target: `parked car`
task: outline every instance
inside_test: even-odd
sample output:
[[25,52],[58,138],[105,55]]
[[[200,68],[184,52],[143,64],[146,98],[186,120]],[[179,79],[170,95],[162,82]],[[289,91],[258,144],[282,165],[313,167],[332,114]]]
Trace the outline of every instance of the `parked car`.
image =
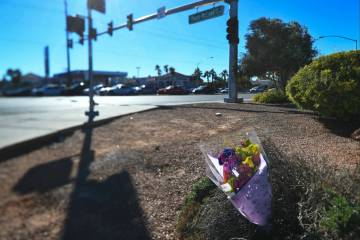
[[[100,90],[105,87],[104,86],[103,84],[98,84],[94,86],[93,89],[94,94],[99,95],[100,95]],[[85,88],[83,91],[83,95],[89,95],[89,92],[90,88]]]
[[267,86],[256,86],[250,89],[250,93],[257,93],[264,92],[267,88]]
[[141,91],[140,89],[139,94],[156,94],[157,92],[156,88],[151,86],[145,85],[141,85],[140,88],[141,86]]
[[102,87],[99,91],[99,95],[105,96],[103,95],[108,95],[109,92],[112,87]]
[[27,96],[31,95],[31,89],[26,87],[19,87],[21,88],[16,88],[4,90],[3,93],[4,96]]
[[107,94],[110,95],[114,96],[119,95],[134,95],[136,93],[134,89],[132,87],[124,85],[125,84],[118,84],[110,88]]
[[223,88],[219,90],[219,93],[223,94],[227,94],[229,91],[229,89],[227,88]]
[[61,85],[50,84],[43,87],[37,88],[32,89],[31,94],[34,96],[56,96],[65,95],[66,91],[66,88],[62,85]]
[[178,86],[167,86],[169,87],[159,89],[157,92],[157,94],[162,94],[177,95],[181,95],[188,94],[188,91],[182,87]]
[[81,83],[76,83],[74,84],[70,87],[66,89],[66,95],[71,96],[82,95],[84,90],[86,87],[85,83],[83,82],[79,82]]
[[213,94],[217,93],[217,89],[213,87],[206,85],[202,85],[198,87],[194,89],[193,89],[192,93],[195,94]]

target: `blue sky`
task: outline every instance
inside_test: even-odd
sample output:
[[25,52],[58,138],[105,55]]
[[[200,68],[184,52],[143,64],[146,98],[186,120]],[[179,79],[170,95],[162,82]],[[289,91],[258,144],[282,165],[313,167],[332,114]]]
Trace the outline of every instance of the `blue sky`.
[[[218,72],[228,67],[228,44],[226,40],[226,23],[228,11],[228,7],[226,3],[225,16],[192,25],[188,25],[188,15],[197,12],[193,10],[140,24],[134,26],[134,31],[130,32],[126,29],[118,30],[112,37],[105,35],[99,38],[94,44],[94,70],[126,71],[131,76],[137,75],[136,67],[140,67],[140,76],[155,75],[154,66],[157,64],[174,66],[177,71],[187,74],[192,73],[197,64],[203,70],[214,68]],[[48,44],[50,48],[50,69],[51,75],[66,70],[65,20],[63,0],[0,0],[0,53],[0,77],[4,74],[7,68],[20,68],[23,73],[33,72],[44,76],[43,48]],[[357,39],[360,43],[359,22],[360,0],[239,0],[240,52],[244,52],[244,36],[247,31],[250,21],[263,16],[273,18],[279,18],[285,21],[297,21],[308,28],[311,35],[315,38],[322,35],[340,35]],[[99,13],[94,13],[94,26],[100,31],[106,30],[108,21],[114,21],[115,26],[124,23],[128,14],[133,13],[135,18],[155,12],[157,8],[164,6],[170,8],[195,1],[194,0],[107,0],[107,13],[103,15]],[[350,41],[334,38],[328,38],[316,41],[315,45],[321,54],[354,49],[356,44]],[[76,44],[71,51],[71,61],[72,69],[87,69],[87,45],[83,46]],[[79,14],[86,15],[86,0],[68,0],[68,10],[71,15]],[[73,40],[78,40],[78,36],[71,34]],[[198,10],[204,10],[210,7],[203,7]]]

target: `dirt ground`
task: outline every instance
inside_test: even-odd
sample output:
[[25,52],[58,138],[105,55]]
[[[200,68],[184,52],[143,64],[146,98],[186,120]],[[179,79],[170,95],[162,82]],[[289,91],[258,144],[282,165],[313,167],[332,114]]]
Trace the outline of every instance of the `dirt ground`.
[[170,107],[124,116],[107,124],[91,129],[75,131],[72,135],[28,153],[0,162],[0,239],[176,239],[175,226],[177,216],[182,202],[192,183],[205,174],[202,156],[198,146],[200,142],[221,135],[233,133],[244,127],[253,127],[261,140],[270,140],[278,150],[290,156],[300,156],[302,160],[315,165],[320,162],[341,169],[345,168],[355,172],[360,161],[360,143],[347,137],[352,130],[350,126],[340,125],[332,120],[325,120],[310,112],[296,110],[290,107],[249,104],[228,104],[214,103]]

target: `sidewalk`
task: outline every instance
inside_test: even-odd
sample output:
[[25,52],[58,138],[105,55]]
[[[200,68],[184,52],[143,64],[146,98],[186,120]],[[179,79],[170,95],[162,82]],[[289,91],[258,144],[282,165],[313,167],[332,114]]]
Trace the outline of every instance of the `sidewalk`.
[[[45,111],[33,113],[33,112],[22,114],[14,118],[14,115],[4,115],[1,117],[0,128],[0,149],[4,148],[11,145],[46,135],[65,129],[81,125],[88,120],[84,113],[89,110],[87,106],[75,107],[70,110],[72,111],[64,110],[67,113],[63,115],[60,108],[59,111],[50,113]],[[121,107],[105,105],[96,106],[96,110],[100,112],[100,115],[95,118],[96,121],[128,114],[157,108],[157,106],[145,105],[141,105],[121,106]]]

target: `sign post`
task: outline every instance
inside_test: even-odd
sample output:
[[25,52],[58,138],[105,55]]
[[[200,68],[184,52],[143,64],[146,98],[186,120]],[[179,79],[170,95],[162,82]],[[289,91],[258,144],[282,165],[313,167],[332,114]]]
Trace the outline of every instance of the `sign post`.
[[92,9],[97,11],[101,13],[105,13],[105,0],[88,0],[87,4],[88,14],[88,63],[89,67],[88,71],[89,87],[89,111],[85,112],[85,115],[88,116],[89,122],[90,123],[93,121],[94,117],[99,115],[99,111],[94,111],[95,102],[94,101],[93,77],[93,61],[92,40],[94,38],[96,38],[96,31],[94,37],[94,31],[92,21],[92,16],[91,11]]

